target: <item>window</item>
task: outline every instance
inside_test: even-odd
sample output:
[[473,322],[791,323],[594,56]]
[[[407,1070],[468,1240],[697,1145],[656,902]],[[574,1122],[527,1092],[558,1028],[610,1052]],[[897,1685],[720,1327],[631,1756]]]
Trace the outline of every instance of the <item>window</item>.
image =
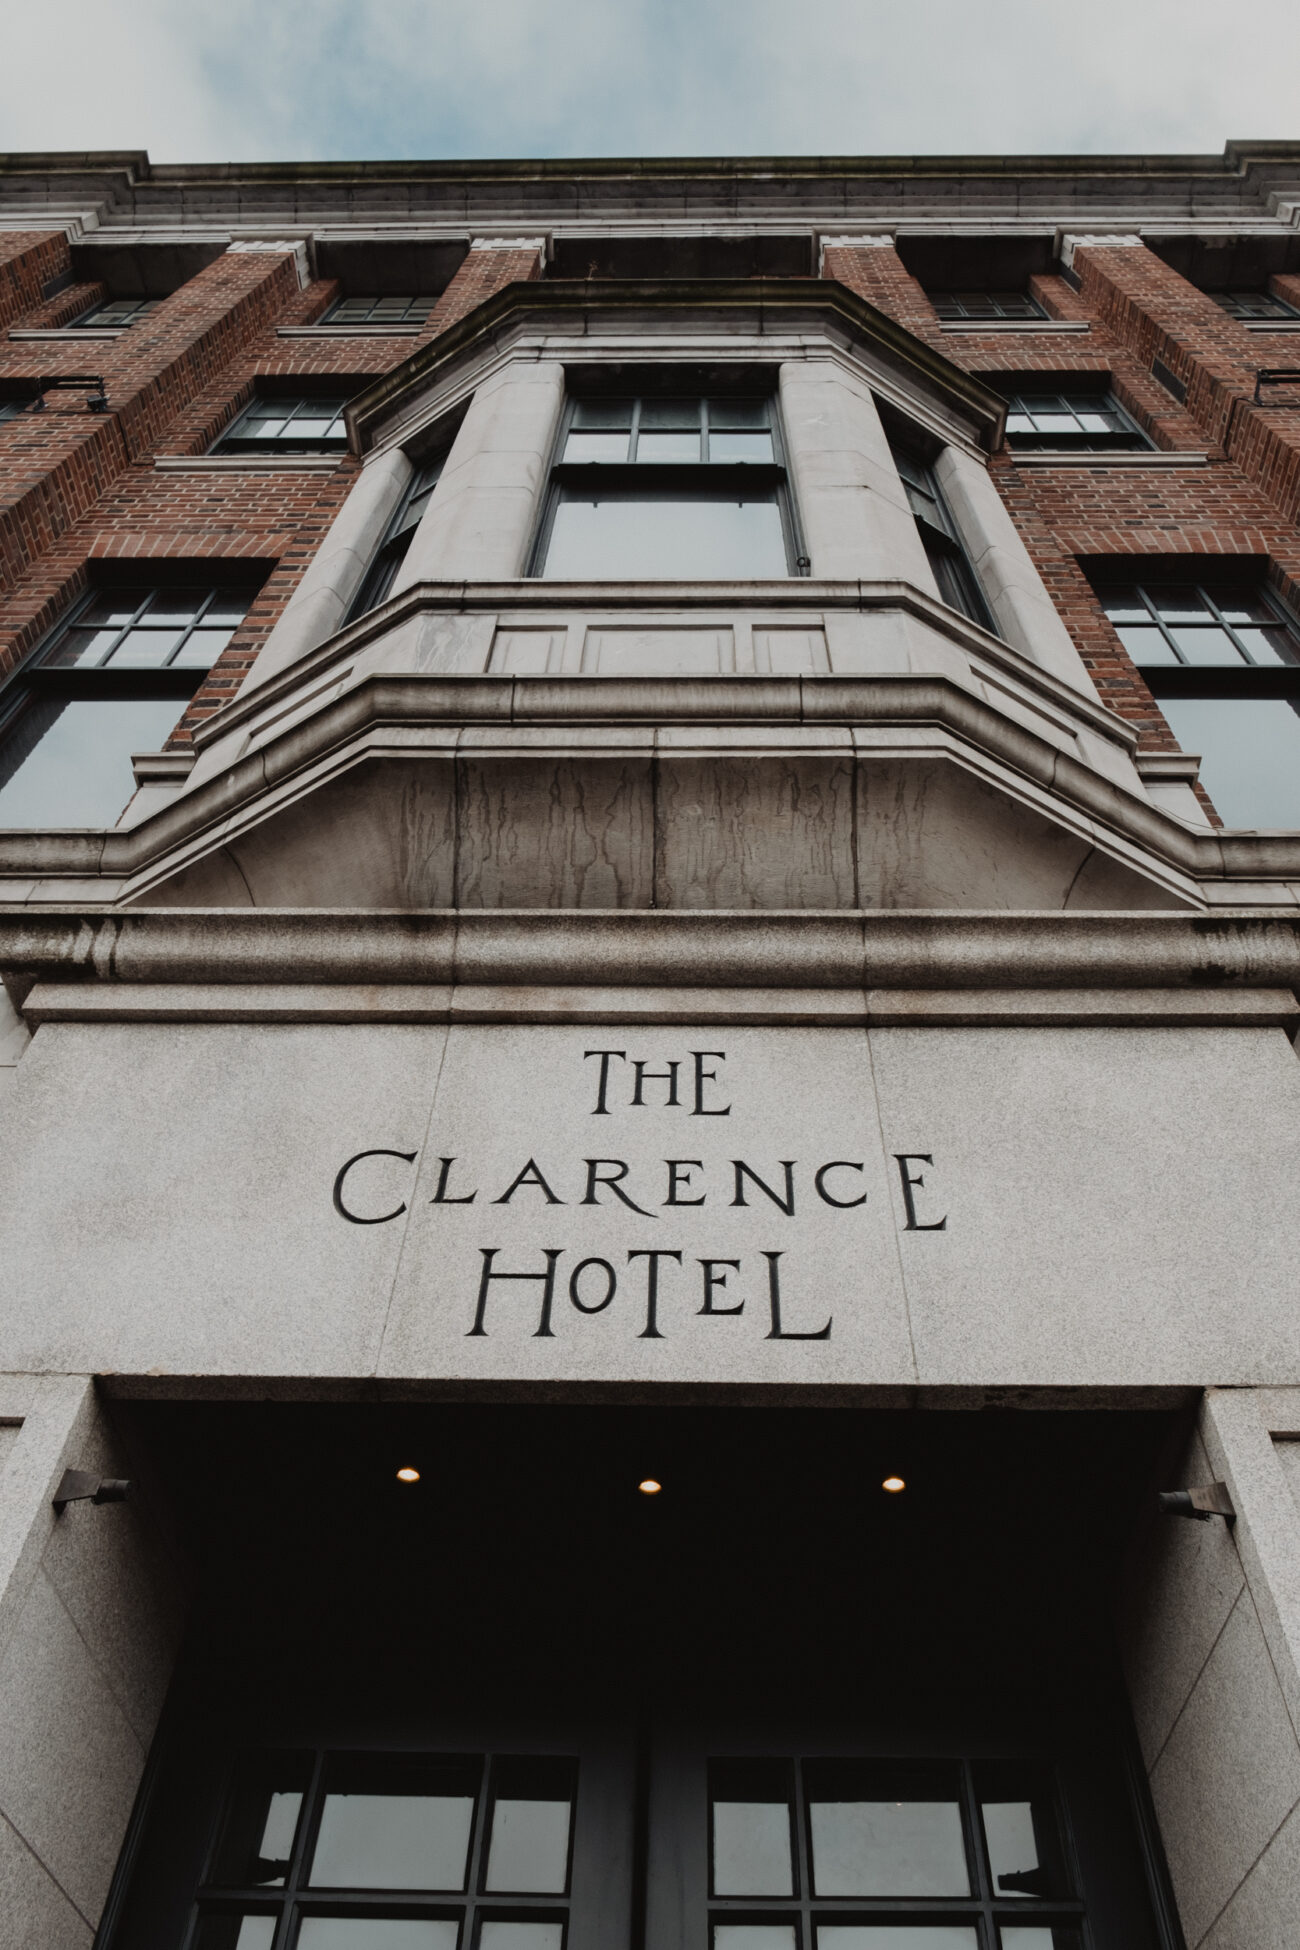
[[376,608],[386,600],[445,464],[445,453],[416,467],[345,620],[350,622]]
[[284,1752],[247,1758],[238,1766],[199,1904],[193,1950],[270,1950],[273,1941],[304,1950],[494,1950],[563,1950],[568,1922],[576,1761],[565,1757]]
[[144,298],[125,298],[104,301],[94,306],[73,321],[69,329],[78,330],[87,329],[124,328],[133,324],[157,306],[160,300]]
[[786,577],[808,567],[797,546],[773,400],[766,397],[585,397],[569,401],[533,572],[551,579],[740,579]]
[[157,750],[169,735],[202,677],[232,637],[251,600],[251,588],[140,585],[95,589],[82,598],[0,703],[8,708],[0,711],[0,827],[101,827],[113,824],[136,789],[130,761],[133,752]]
[[22,414],[30,404],[30,400],[0,399],[0,422],[15,418]]
[[1061,390],[1024,390],[1009,394],[1006,437],[1012,448],[1094,451],[1117,449],[1149,449],[1153,444],[1107,390],[1074,385]]
[[996,626],[944,500],[932,467],[914,449],[893,443],[893,456],[943,601],[985,629],[996,632]]
[[406,325],[424,323],[432,308],[433,298],[426,296],[363,296],[340,298],[325,313],[321,322],[342,325]]
[[1274,599],[1258,585],[1208,585],[1192,581],[1108,584],[1098,590],[1104,607],[1129,655],[1141,670],[1182,748],[1202,756],[1201,781],[1226,825],[1259,828],[1300,828],[1300,632]]
[[347,398],[332,394],[291,397],[260,396],[246,406],[210,449],[214,453],[342,453],[346,447],[346,428],[342,420]]
[[1263,288],[1210,292],[1209,296],[1233,317],[1244,320],[1290,319],[1300,317],[1300,310]]
[[929,294],[940,319],[967,320],[1032,320],[1044,318],[1047,314],[1041,304],[1026,291],[954,291]]

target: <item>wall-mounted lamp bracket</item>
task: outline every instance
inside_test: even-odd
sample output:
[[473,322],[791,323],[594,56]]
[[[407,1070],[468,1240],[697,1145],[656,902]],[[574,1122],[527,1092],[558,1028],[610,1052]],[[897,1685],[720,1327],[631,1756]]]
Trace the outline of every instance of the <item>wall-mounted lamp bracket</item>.
[[86,402],[87,410],[93,413],[103,413],[108,411],[108,404],[103,377],[98,375],[54,375],[41,377],[37,382],[37,394],[28,412],[40,412],[45,410],[45,393],[50,390],[81,390],[89,393]]
[[1184,1517],[1199,1521],[1207,1521],[1216,1516],[1223,1518],[1230,1524],[1236,1521],[1236,1512],[1225,1484],[1219,1480],[1208,1485],[1196,1486],[1183,1490],[1159,1493],[1157,1499],[1160,1510],[1165,1514]]
[[77,1500],[91,1500],[95,1505],[126,1501],[132,1486],[128,1479],[114,1479],[83,1471],[65,1469],[52,1502],[55,1512],[61,1515],[67,1503]]

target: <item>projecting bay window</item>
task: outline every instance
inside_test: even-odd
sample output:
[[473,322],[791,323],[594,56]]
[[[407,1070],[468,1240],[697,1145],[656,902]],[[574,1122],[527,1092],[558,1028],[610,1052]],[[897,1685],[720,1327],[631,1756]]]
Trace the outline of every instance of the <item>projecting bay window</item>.
[[1101,584],[1097,593],[1125,648],[1142,673],[1182,748],[1202,756],[1201,780],[1223,822],[1231,827],[1300,829],[1300,629],[1263,585],[1186,580]]
[[156,750],[164,744],[204,675],[231,639],[251,600],[251,588],[201,584],[166,586],[142,583],[92,590],[78,602],[37,655],[0,698],[0,827],[68,828],[112,826],[135,791],[131,754]]
[[995,623],[931,465],[916,449],[898,442],[890,442],[894,459],[943,601],[981,627],[997,634]]
[[684,397],[581,397],[568,402],[532,573],[561,580],[739,580],[785,578],[807,570],[796,534],[774,400],[767,396]]

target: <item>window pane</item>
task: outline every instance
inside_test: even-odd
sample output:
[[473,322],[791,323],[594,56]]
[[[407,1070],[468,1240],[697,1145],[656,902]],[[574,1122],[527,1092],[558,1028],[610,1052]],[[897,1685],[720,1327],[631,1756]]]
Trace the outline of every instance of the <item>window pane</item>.
[[794,1923],[740,1923],[716,1923],[713,1928],[713,1950],[796,1950],[796,1935]]
[[377,1763],[360,1769],[342,1764],[336,1771],[337,1788],[326,1794],[310,1875],[312,1886],[406,1889],[460,1890],[464,1887],[475,1796],[455,1782],[449,1793],[431,1769]]
[[1132,587],[1104,591],[1101,597],[1103,608],[1113,623],[1133,622],[1146,623],[1149,619],[1149,614],[1137,589]]
[[1168,623],[1191,622],[1207,622],[1211,620],[1211,614],[1196,589],[1186,585],[1154,585],[1147,592],[1160,616]]
[[814,1886],[817,1896],[965,1896],[970,1888],[961,1816],[957,1798],[906,1797],[902,1778],[892,1792],[884,1774],[873,1772],[872,1789],[850,1799],[846,1784],[832,1798],[809,1794]]
[[603,400],[582,399],[575,402],[572,423],[574,428],[584,430],[630,430],[634,403],[629,399]]
[[67,632],[42,661],[50,668],[63,668],[100,665],[120,636],[120,626],[111,626],[104,629],[91,629],[75,628]]
[[712,1807],[713,1889],[717,1895],[788,1896],[793,1894],[790,1812],[788,1802],[735,1801],[715,1800]]
[[147,585],[107,592],[97,596],[81,613],[77,621],[81,626],[113,625],[119,628],[128,624],[152,592]]
[[1300,717],[1290,699],[1272,699],[1159,697],[1160,707],[1184,751],[1202,754],[1201,780],[1221,817],[1229,827],[1300,829]]
[[628,460],[629,436],[626,432],[596,433],[574,431],[568,435],[563,457],[566,462],[618,464]]
[[231,1795],[209,1881],[217,1885],[282,1887],[287,1875],[311,1764],[309,1757],[299,1754],[264,1756],[241,1766]]
[[1264,628],[1238,628],[1237,632],[1253,662],[1259,665],[1278,666],[1293,666],[1300,661],[1300,645],[1292,632],[1277,624]]
[[569,1800],[499,1799],[495,1801],[486,1883],[488,1891],[559,1894],[566,1888],[570,1818]]
[[709,459],[714,463],[761,462],[771,463],[774,458],[771,432],[746,433],[711,430],[709,438]]
[[456,1950],[458,1924],[450,1919],[427,1918],[411,1919],[307,1916],[301,1923],[297,1938],[298,1950]]
[[1242,665],[1244,659],[1228,633],[1217,627],[1207,628],[1173,628],[1170,632],[1178,649],[1187,663],[1197,665]]
[[649,430],[678,430],[695,431],[699,429],[701,420],[701,402],[697,399],[648,399],[641,402],[640,427],[642,432]]
[[779,507],[772,492],[745,494],[697,490],[671,498],[632,494],[608,495],[604,500],[579,500],[577,490],[566,491],[557,511],[543,575],[550,579],[745,579],[789,575]]
[[1078,424],[1073,414],[1048,410],[1035,410],[1033,417],[1034,425],[1037,431],[1043,434],[1058,434],[1069,435],[1079,432]]
[[178,698],[72,699],[41,698],[31,702],[0,747],[0,827],[101,827],[113,824],[136,789],[129,755],[160,749],[180,717],[185,704]]
[[978,1950],[976,1931],[972,1924],[954,1923],[885,1923],[862,1925],[819,1925],[816,1931],[818,1950]]
[[1217,589],[1214,593],[1217,605],[1225,620],[1232,624],[1266,623],[1270,624],[1276,621],[1275,613],[1262,597],[1248,592],[1220,593]]
[[479,1950],[562,1950],[564,1930],[563,1922],[558,1918],[552,1921],[484,1920],[481,1925],[479,1936]]
[[675,433],[649,432],[642,430],[637,440],[636,457],[640,463],[697,463],[701,457],[701,437],[697,431]]
[[271,1950],[277,1921],[276,1916],[228,1915],[206,1915],[200,1922],[195,1939],[195,1950]]
[[766,399],[720,399],[708,401],[708,415],[710,430],[763,431],[770,428],[769,403]]
[[1145,627],[1118,625],[1117,633],[1128,654],[1137,666],[1176,665],[1179,660],[1174,650],[1161,631],[1152,624]]
[[1050,1870],[1040,1862],[1032,1802],[1026,1801],[987,1801],[982,1802],[982,1815],[994,1891],[999,1896],[1044,1897],[1052,1894]]
[[999,1930],[1000,1950],[1082,1950],[1082,1936],[1074,1926],[1010,1924],[1001,1926]]
[[1035,430],[1035,421],[1024,409],[1014,408],[1009,411],[1006,423],[1006,432],[1008,436],[1032,434]]
[[220,623],[236,624],[242,620],[247,612],[251,598],[247,593],[223,593],[218,591],[204,616],[205,627]]
[[214,629],[201,628],[192,632],[174,660],[174,667],[209,669],[236,633],[232,627]]
[[156,590],[141,620],[151,626],[170,624],[184,626],[194,619],[208,594],[207,587],[184,587],[171,589],[165,588]]
[[180,642],[183,632],[177,629],[151,629],[137,628],[127,632],[108,661],[113,668],[158,668],[167,663]]
[[999,316],[999,305],[991,293],[962,292],[956,295],[963,314],[971,319],[987,319]]

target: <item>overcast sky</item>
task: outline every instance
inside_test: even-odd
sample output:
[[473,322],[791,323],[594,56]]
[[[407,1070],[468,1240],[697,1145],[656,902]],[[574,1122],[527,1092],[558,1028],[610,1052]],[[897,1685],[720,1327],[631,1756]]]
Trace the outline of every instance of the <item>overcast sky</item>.
[[1226,138],[1300,136],[1300,0],[1260,0],[1236,14],[1216,0],[214,0],[7,0],[1,34],[0,149],[146,148],[155,161],[529,156],[1220,151]]

